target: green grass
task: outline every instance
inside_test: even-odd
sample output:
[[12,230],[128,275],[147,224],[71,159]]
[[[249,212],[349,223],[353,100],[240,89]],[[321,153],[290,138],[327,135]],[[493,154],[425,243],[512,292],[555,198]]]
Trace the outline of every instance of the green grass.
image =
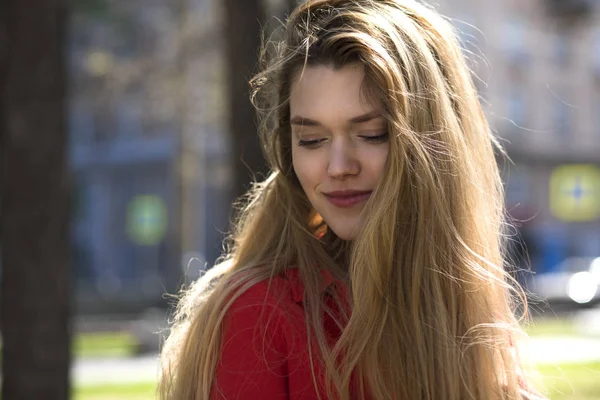
[[541,376],[549,398],[553,400],[596,400],[600,399],[600,362],[566,365],[538,365],[537,369]]
[[73,394],[73,400],[148,400],[156,398],[156,384],[152,382],[146,383],[127,384],[115,385],[100,385],[76,387]]
[[580,333],[569,319],[551,319],[535,319],[532,323],[525,327],[526,332],[532,337],[537,336],[566,336],[579,335]]
[[72,346],[73,353],[75,357],[126,357],[134,355],[137,343],[135,337],[125,332],[111,332],[107,333],[96,333],[80,334],[75,336]]
[[[130,357],[134,355],[137,344],[135,337],[125,332],[109,332],[107,333],[89,333],[76,335],[73,341],[72,348],[75,357]],[[156,382],[142,382],[144,383],[91,385],[75,386],[72,398],[75,400],[150,400],[156,399]]]
[[[76,335],[73,342],[73,351],[75,357],[126,357],[134,355],[137,345],[136,338],[132,335],[126,332],[109,332],[105,333],[89,333]],[[526,328],[526,330],[530,336],[548,336],[571,335],[577,334],[576,330],[568,319],[541,319],[535,321]]]
[[[554,400],[600,400],[600,362],[568,365],[540,365],[536,367],[540,374],[549,399]],[[149,400],[156,398],[156,384],[152,382],[144,383],[113,385],[87,386],[76,388],[74,392],[74,400]]]
[[[541,378],[542,384],[546,388],[546,393],[551,400],[600,400],[600,361],[587,363],[551,365],[547,364],[536,365],[535,367]],[[578,336],[582,333],[576,329],[571,320],[565,318],[545,319],[535,319],[530,325],[525,327],[526,332],[532,337],[549,336]]]
[[[600,362],[568,365],[538,365],[537,370],[541,376],[546,393],[551,400],[600,400]],[[150,400],[156,398],[156,384],[152,382],[144,383],[112,385],[100,385],[77,387],[74,392],[74,400]]]
[[[554,365],[540,365],[536,366],[548,396],[552,400],[600,400],[600,361],[589,363]],[[135,338],[127,333],[104,333],[100,334],[84,334],[76,336],[73,346],[76,357],[130,356],[134,354],[136,345]],[[155,399],[156,382],[146,383],[103,385],[75,387],[74,392],[74,400],[146,400]],[[550,336],[577,335],[578,333],[569,321],[565,319],[540,319],[533,322],[526,330],[530,336]]]

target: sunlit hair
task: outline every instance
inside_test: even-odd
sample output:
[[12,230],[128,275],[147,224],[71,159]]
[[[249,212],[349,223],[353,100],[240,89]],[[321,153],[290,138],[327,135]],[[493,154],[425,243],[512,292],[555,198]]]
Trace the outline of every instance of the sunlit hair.
[[[261,71],[252,81],[252,98],[261,121],[260,134],[272,174],[251,191],[231,234],[230,246],[223,262],[192,286],[180,302],[173,329],[163,349],[160,391],[164,399],[208,399],[221,347],[221,325],[229,306],[240,294],[255,283],[283,273],[288,268],[297,267],[306,287],[305,310],[314,348],[308,350],[324,364],[328,380],[328,397],[346,399],[368,393],[372,399],[518,399],[525,388],[513,340],[521,333],[515,317],[517,286],[506,271],[503,255],[505,225],[501,179],[495,157],[503,151],[488,127],[455,31],[449,22],[430,8],[412,0],[316,0],[300,5],[288,18],[283,42],[268,42],[261,53]],[[357,62],[365,67],[364,95],[384,105],[383,113],[389,124],[390,148],[384,174],[364,209],[362,230],[351,243],[339,240],[312,208],[292,169],[289,97],[291,82],[306,66],[325,65],[337,68]],[[319,283],[321,267],[341,277],[347,274],[350,290],[351,313],[337,321],[346,327],[333,348],[329,347],[323,327],[324,308]]]

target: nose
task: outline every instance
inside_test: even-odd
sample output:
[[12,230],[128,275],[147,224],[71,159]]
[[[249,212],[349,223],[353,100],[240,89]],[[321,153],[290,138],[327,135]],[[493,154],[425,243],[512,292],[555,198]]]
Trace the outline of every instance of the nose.
[[328,168],[327,169],[328,176],[334,179],[344,179],[350,176],[357,175],[360,171],[360,163],[356,155],[356,150],[348,141],[343,138],[338,138],[338,140],[333,140],[333,141],[330,147]]

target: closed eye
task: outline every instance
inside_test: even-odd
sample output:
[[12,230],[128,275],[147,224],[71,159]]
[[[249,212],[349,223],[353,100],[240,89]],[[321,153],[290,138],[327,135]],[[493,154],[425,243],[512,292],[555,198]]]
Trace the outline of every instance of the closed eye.
[[315,139],[313,140],[299,140],[298,142],[298,146],[311,148],[315,148],[316,147],[324,141],[327,139]]
[[387,132],[380,135],[372,136],[367,136],[365,135],[361,136],[365,141],[373,143],[380,143],[386,141],[388,138],[388,134]]

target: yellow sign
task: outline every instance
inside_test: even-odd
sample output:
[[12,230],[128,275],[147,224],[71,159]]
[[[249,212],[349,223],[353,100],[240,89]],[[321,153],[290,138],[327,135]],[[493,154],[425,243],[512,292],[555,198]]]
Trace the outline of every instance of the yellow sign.
[[556,168],[553,172],[550,179],[550,209],[552,213],[557,219],[574,222],[581,221],[589,221],[600,217],[600,168],[594,165],[582,165],[564,165]]
[[158,244],[165,238],[167,227],[167,208],[164,201],[159,197],[155,195],[140,195],[133,198],[129,204],[127,212],[127,232],[132,241],[140,245],[147,246],[153,246]]
[[94,51],[88,55],[85,64],[87,68],[89,73],[94,76],[103,76],[108,74],[113,68],[114,60],[112,54],[106,52],[100,51]]

